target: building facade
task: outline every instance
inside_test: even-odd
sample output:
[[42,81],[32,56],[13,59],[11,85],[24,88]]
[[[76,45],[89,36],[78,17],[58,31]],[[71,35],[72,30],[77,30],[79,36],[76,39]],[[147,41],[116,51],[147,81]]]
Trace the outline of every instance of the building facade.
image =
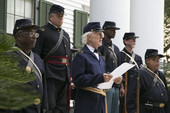
[[0,8],[1,6],[0,13],[0,31],[1,35],[3,33],[12,34],[15,22],[18,19],[27,18],[32,20],[34,24],[41,26],[46,24],[48,21],[48,15],[50,8],[53,3],[60,5],[62,5],[65,9],[66,16],[65,14],[64,16],[64,22],[62,27],[69,33],[71,40],[72,43],[74,43],[74,46],[78,48],[81,48],[83,45],[81,41],[81,37],[83,29],[83,28],[87,23],[89,19],[89,8],[90,0],[44,0],[0,0]]

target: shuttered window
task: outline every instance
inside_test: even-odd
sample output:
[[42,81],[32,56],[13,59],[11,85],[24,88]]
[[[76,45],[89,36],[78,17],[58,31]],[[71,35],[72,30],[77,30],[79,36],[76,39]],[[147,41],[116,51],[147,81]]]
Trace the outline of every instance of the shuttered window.
[[0,0],[0,32],[1,34],[6,32],[6,19],[7,5],[7,1],[5,0]]
[[53,4],[44,0],[40,0],[39,4],[40,2],[39,7],[40,5],[39,19],[39,26],[43,26],[43,25],[47,24],[47,23],[49,19],[48,20],[49,16],[49,13],[50,9]]
[[88,20],[88,13],[86,12],[81,11],[77,10],[74,10],[74,44],[77,48],[81,49],[84,45],[82,42],[82,38],[81,37],[83,33],[83,29],[86,24],[87,24]]
[[26,19],[31,19],[33,22],[34,24],[34,13],[35,15],[34,11],[35,13],[34,8],[35,0],[6,0],[7,2],[7,12],[6,10],[7,14],[6,12],[7,20],[6,18],[7,23],[6,25],[7,27],[6,32],[12,34],[13,32],[14,25],[16,20],[19,19],[28,18]]

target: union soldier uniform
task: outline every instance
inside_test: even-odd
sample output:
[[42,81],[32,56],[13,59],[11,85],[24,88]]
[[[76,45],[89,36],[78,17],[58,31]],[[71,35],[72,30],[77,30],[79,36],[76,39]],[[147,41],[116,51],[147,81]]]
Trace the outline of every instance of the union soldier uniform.
[[[88,45],[85,45],[82,50],[82,52],[77,53],[72,63],[72,75],[73,81],[77,89],[75,100],[75,104],[74,113],[105,113],[105,93],[101,90],[97,88],[97,85],[100,83],[104,82],[103,74],[105,71],[105,64],[103,56],[100,54],[94,52],[96,52],[95,49]],[[92,22],[88,24],[87,24],[84,29],[84,33],[91,31],[102,31],[99,22]],[[98,58],[97,56],[96,54],[98,54]]]
[[[128,84],[130,82],[131,78],[137,70],[141,67],[143,63],[142,62],[142,58],[138,55],[133,52],[133,53],[128,52],[125,47],[120,53],[121,59],[120,60],[121,64],[125,62],[131,63],[135,65],[134,67],[132,69],[128,70],[127,74],[128,76],[127,81],[128,79]],[[134,62],[135,61],[137,65],[136,66]],[[131,59],[132,58],[134,59]]]
[[[129,87],[127,94],[127,109],[128,113],[136,113],[136,105],[137,85],[139,89],[139,112],[142,113],[168,113],[168,104],[167,104],[170,100],[168,97],[168,93],[167,84],[164,76],[163,73],[158,70],[154,72],[152,71],[147,67],[142,67],[144,68],[139,69],[137,73],[133,76],[131,80],[134,81],[129,83]],[[163,55],[158,54],[158,51],[153,49],[148,49],[145,55],[145,59],[146,58],[154,56],[159,56],[160,59]],[[137,78],[139,74],[139,87],[137,84]]]
[[[37,98],[34,100],[33,101],[34,104],[30,106],[24,107],[23,109],[19,110],[7,110],[6,113],[43,113],[41,112],[46,113],[47,109],[48,109],[47,98],[46,81],[45,77],[44,66],[43,62],[39,56],[31,51],[29,55],[25,54],[22,50],[18,48],[20,50],[11,53],[7,53],[7,55],[13,55],[13,54],[18,56],[22,59],[19,59],[19,63],[18,68],[25,68],[28,73],[33,74],[36,76],[36,79],[30,82],[27,83],[32,86],[37,92],[39,94],[39,98]],[[38,29],[39,27],[35,25],[32,25],[32,21],[28,19],[21,19],[16,21],[13,33],[14,37],[18,32],[19,31],[27,28],[31,28]],[[16,44],[16,46],[17,46],[19,47],[20,46]]]
[[[126,104],[126,95],[127,91],[130,87],[129,88],[129,84],[131,80],[131,79],[139,68],[141,67],[143,63],[142,64],[142,59],[139,55],[135,54],[132,50],[132,53],[131,53],[127,50],[125,49],[127,48],[123,48],[123,49],[120,53],[121,58],[120,59],[121,64],[125,62],[130,63],[135,65],[132,69],[128,70],[123,76],[123,82],[125,89],[125,94],[124,98],[121,98],[120,103],[120,112],[123,113],[127,110],[125,108]],[[128,32],[130,33],[125,33],[123,39],[124,40],[128,40],[132,38],[138,38],[140,37],[136,36],[134,32]]]
[[[32,54],[34,57],[34,59],[32,59],[36,65],[39,69],[41,73],[42,77],[37,77],[41,75],[35,75],[36,77],[36,79],[28,83],[29,84],[34,88],[35,88],[40,96],[40,97],[35,99],[33,103],[35,104],[28,107],[26,107],[19,111],[13,111],[13,113],[42,113],[44,109],[46,111],[47,111],[48,103],[47,95],[46,82],[44,69],[44,65],[42,60],[41,59],[37,54],[33,53]],[[26,61],[24,57],[21,52],[17,52],[15,53],[19,55],[19,56],[23,58],[20,62],[20,65],[25,68],[27,67],[28,69],[27,65],[29,61],[30,60]]]
[[[120,52],[118,47],[114,44],[112,42],[108,43],[105,38],[107,37],[104,37],[102,42],[103,42],[102,46],[99,47],[99,49],[100,53],[104,56],[105,62],[105,68],[107,73],[110,73],[116,68],[120,65]],[[107,90],[106,89],[107,105],[108,113],[117,113],[119,110],[119,92],[120,84],[118,84],[114,83],[112,88]],[[107,21],[106,21],[103,26],[103,29],[106,30],[111,29],[118,30],[121,28],[116,27],[116,23],[115,22]],[[111,38],[115,38],[113,37],[108,37]],[[106,35],[108,35],[107,33]],[[115,107],[112,107],[113,106]]]
[[[45,69],[47,82],[47,86],[49,105],[49,110],[59,110],[63,113],[67,113],[69,108],[68,109],[69,99],[68,88],[69,84],[70,70],[71,54],[70,47],[70,38],[68,34],[62,28],[58,28],[49,21],[45,26],[43,26],[36,32],[40,34],[35,47],[33,50],[36,53],[43,59],[45,64]],[[57,5],[53,5],[50,10],[50,13],[55,13],[64,14],[64,8],[61,6]]]

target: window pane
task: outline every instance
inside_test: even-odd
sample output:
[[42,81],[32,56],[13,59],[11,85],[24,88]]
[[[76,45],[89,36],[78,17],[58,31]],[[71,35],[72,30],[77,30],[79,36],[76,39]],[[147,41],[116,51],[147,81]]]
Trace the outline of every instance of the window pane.
[[15,14],[14,13],[14,0],[7,0],[7,13]]
[[34,4],[33,0],[25,0],[25,17],[29,18],[33,18],[34,14]]
[[9,33],[13,34],[14,22],[14,15],[11,15],[7,14],[7,33]]
[[24,17],[20,16],[15,16],[15,21],[19,19],[24,19]]
[[15,0],[15,14],[17,15],[24,16],[24,0]]

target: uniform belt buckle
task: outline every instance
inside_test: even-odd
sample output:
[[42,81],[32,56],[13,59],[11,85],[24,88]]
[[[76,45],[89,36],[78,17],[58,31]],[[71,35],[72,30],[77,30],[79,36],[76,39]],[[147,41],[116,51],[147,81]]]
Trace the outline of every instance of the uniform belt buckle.
[[62,58],[61,62],[63,63],[67,63],[67,59],[63,58]]
[[160,103],[159,106],[161,108],[162,108],[166,105],[164,103]]

